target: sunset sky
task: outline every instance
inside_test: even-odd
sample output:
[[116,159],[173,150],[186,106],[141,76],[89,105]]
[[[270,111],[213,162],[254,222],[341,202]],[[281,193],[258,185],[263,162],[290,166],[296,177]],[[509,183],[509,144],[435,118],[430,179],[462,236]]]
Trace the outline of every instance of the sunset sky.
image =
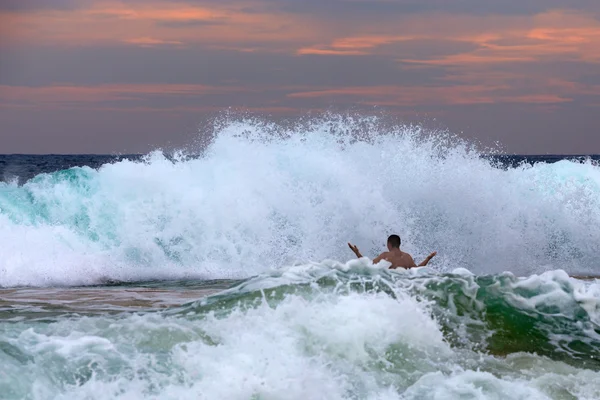
[[192,142],[204,120],[227,108],[255,113],[274,120],[329,110],[379,112],[407,121],[445,127],[464,137],[488,144],[500,142],[508,152],[531,154],[558,153],[600,153],[600,0],[319,0],[198,0],[176,1],[134,0],[0,0],[0,153],[120,153],[145,152],[158,147],[179,147]]

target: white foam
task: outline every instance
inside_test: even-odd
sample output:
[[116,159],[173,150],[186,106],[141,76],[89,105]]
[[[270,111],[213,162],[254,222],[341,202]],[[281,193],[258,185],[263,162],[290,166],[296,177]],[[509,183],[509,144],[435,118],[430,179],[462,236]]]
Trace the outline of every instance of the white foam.
[[[87,168],[70,170],[70,177],[56,175],[40,176],[20,187],[0,183],[0,286],[97,283],[99,279],[198,278],[230,278],[251,276],[280,266],[329,259],[344,261],[354,257],[345,244],[350,240],[371,258],[385,250],[385,238],[392,232],[403,236],[403,246],[418,262],[433,249],[439,252],[429,266],[439,269],[467,268],[477,274],[511,270],[523,275],[540,268],[594,271],[600,239],[600,171],[597,166],[564,161],[554,164],[503,170],[492,167],[464,143],[443,134],[436,136],[412,127],[382,128],[377,121],[366,119],[345,120],[335,116],[327,120],[315,120],[301,128],[288,128],[242,120],[224,125],[201,159],[167,159],[159,152],[150,153],[144,162],[125,161],[105,165],[97,171]],[[357,141],[347,134],[358,126],[365,126],[367,140]]]
[[37,324],[33,329],[27,322],[0,325],[1,339],[35,362],[17,362],[5,352],[0,352],[0,389],[10,388],[13,398],[168,399],[283,399],[450,399],[462,397],[477,399],[559,399],[569,395],[585,399],[595,398],[600,390],[600,374],[532,355],[512,355],[504,359],[451,348],[445,342],[437,324],[430,316],[426,306],[401,291],[395,291],[396,298],[380,293],[352,293],[341,295],[326,291],[317,291],[310,295],[288,295],[282,300],[266,297],[252,308],[247,304],[228,310],[217,309],[208,313],[169,316],[156,313],[141,315],[105,316],[61,319],[57,322]]
[[547,400],[551,399],[538,389],[531,387],[525,382],[501,379],[488,372],[484,372],[468,370],[447,375],[440,372],[426,374],[413,386],[408,389],[403,397],[407,400],[428,399],[454,399],[463,398],[483,400],[492,399],[500,400],[504,399],[525,400],[533,399],[538,400]]
[[[436,324],[419,304],[409,297],[398,293],[398,300],[384,294],[350,294],[344,297],[324,293],[312,300],[296,296],[288,296],[276,306],[268,306],[268,299],[260,306],[244,311],[240,308],[223,317],[211,313],[199,320],[189,320],[178,317],[162,317],[155,315],[133,316],[111,320],[104,317],[67,320],[19,333],[19,326],[13,324],[10,342],[35,358],[36,363],[18,367],[28,370],[20,379],[29,375],[36,389],[53,397],[137,398],[154,387],[159,398],[248,398],[254,395],[262,398],[313,399],[342,399],[356,391],[371,395],[389,390],[378,382],[377,374],[368,373],[391,346],[406,357],[405,367],[411,371],[419,369],[431,370],[439,358],[452,354]],[[217,344],[209,344],[200,338],[207,335]]]
[[[580,306],[586,312],[591,322],[597,325],[600,321],[600,285],[598,281],[586,282],[571,277],[563,270],[545,271],[541,274],[518,279],[511,287],[511,292],[507,292],[507,297],[515,307],[524,310],[534,310],[544,313],[549,312],[572,319]],[[517,291],[523,289],[528,292],[521,292]],[[546,311],[552,307],[554,311]]]

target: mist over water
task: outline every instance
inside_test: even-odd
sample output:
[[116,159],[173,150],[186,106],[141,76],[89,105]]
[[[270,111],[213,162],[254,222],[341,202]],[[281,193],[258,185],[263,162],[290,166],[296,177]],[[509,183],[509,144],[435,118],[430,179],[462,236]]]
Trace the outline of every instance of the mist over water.
[[36,176],[23,184],[0,182],[0,287],[27,285],[38,286],[96,284],[110,280],[197,279],[244,278],[285,266],[329,259],[344,261],[354,257],[345,244],[349,241],[356,243],[364,254],[373,257],[384,250],[387,234],[398,233],[403,239],[403,248],[419,260],[435,249],[439,254],[429,266],[443,272],[463,267],[479,275],[510,271],[520,276],[559,268],[575,274],[597,273],[599,265],[600,239],[600,168],[591,162],[560,161],[552,164],[521,165],[515,168],[498,168],[469,144],[447,133],[425,131],[418,127],[385,125],[375,118],[345,118],[332,116],[327,119],[315,119],[290,127],[244,119],[224,121],[199,157],[167,157],[157,150],[140,160],[120,160],[97,168],[79,167]]

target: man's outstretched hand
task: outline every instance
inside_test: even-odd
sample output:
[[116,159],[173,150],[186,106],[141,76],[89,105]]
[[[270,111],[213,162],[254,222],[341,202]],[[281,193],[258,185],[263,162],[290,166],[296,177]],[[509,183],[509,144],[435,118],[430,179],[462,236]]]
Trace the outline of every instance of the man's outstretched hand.
[[437,255],[437,252],[434,252],[425,258],[425,260],[418,265],[419,267],[426,266],[431,259]]
[[349,248],[353,251],[358,258],[362,258],[362,256],[357,246],[350,243],[348,243]]

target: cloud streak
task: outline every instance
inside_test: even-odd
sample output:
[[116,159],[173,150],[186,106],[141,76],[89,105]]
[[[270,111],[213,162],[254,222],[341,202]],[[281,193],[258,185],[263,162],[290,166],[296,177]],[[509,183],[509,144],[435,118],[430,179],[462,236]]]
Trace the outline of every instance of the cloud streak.
[[139,38],[127,39],[123,41],[126,43],[136,45],[144,47],[151,47],[159,45],[173,45],[180,46],[184,43],[174,40],[164,40],[147,37],[143,37]]
[[248,92],[252,89],[240,87],[197,85],[165,84],[124,84],[118,85],[74,86],[62,85],[44,86],[40,87],[10,86],[4,85],[0,86],[0,98],[5,106],[28,104],[32,106],[76,104],[111,102],[115,102],[127,100],[140,100],[152,96],[167,97],[204,96]]
[[430,87],[408,86],[394,87],[388,86],[343,88],[291,93],[287,97],[296,98],[336,98],[341,102],[357,102],[361,104],[396,107],[411,107],[427,105],[453,105],[509,103],[545,104],[571,102],[570,98],[555,94],[507,94],[506,90],[510,88],[506,86],[465,85],[457,87]]

